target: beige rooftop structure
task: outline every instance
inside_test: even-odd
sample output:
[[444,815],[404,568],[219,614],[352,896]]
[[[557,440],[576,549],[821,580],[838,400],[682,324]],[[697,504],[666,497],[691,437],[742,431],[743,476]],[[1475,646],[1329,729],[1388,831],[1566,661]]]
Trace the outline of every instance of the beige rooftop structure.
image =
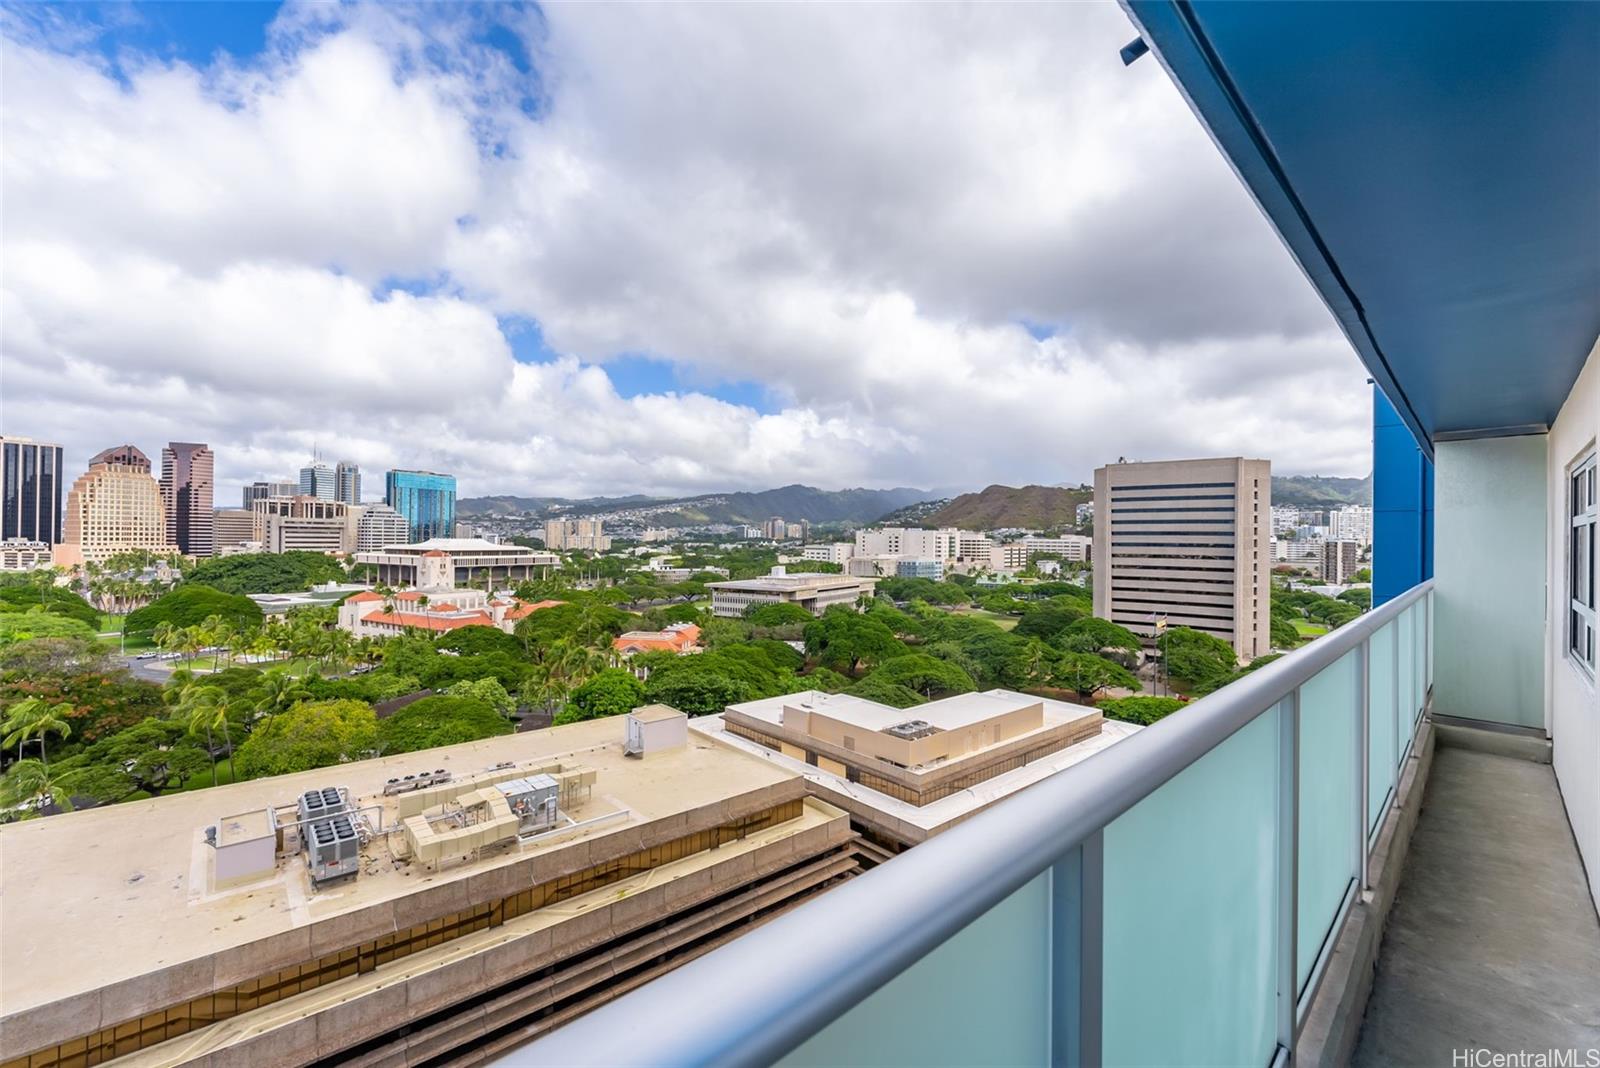
[[859,870],[858,846],[843,811],[811,796],[797,772],[681,729],[674,709],[644,709],[640,718],[663,732],[639,755],[626,755],[624,716],[0,826],[0,1044],[6,1068],[100,1063],[290,1065],[323,1060],[377,1065],[493,1055],[638,985]]
[[730,705],[721,716],[693,720],[692,730],[737,745],[806,776],[816,794],[849,811],[861,830],[892,851],[913,845],[967,817],[1001,797],[1081,759],[1138,728],[1104,721],[1099,709],[998,689],[957,695],[902,710],[850,695],[812,691]]
[[774,567],[771,574],[754,578],[707,583],[707,587],[712,593],[712,613],[718,617],[738,618],[750,607],[767,604],[792,603],[818,616],[835,604],[854,606],[863,595],[870,596],[877,585],[873,579],[839,574],[787,574],[786,568]]

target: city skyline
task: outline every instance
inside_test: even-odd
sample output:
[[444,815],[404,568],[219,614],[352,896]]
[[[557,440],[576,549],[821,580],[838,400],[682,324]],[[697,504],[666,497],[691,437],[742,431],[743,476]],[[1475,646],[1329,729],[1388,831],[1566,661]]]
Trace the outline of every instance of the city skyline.
[[[688,8],[644,11],[647,33],[605,8],[421,12],[357,7],[320,12],[238,4],[208,22],[181,9],[130,9],[124,25],[95,24],[90,9],[15,9],[7,20],[6,207],[5,431],[62,443],[71,467],[106,444],[93,435],[109,410],[124,441],[206,440],[216,452],[218,496],[235,500],[244,483],[292,474],[315,450],[368,468],[454,471],[463,494],[674,495],[805,483],[826,487],[952,484],[951,455],[972,484],[1082,482],[1107,458],[1272,453],[1280,473],[1363,474],[1368,469],[1363,373],[1291,260],[1154,64],[1122,68],[1125,21],[1113,6],[909,15],[882,8],[853,21],[824,9],[726,11],[749,48],[684,65],[707,17]],[[105,153],[69,167],[64,138]],[[1016,44],[1021,37],[1059,42],[1049,57]],[[748,99],[726,100],[724,84],[751,84]],[[744,134],[782,128],[782,145]],[[827,92],[790,94],[809,79]]]

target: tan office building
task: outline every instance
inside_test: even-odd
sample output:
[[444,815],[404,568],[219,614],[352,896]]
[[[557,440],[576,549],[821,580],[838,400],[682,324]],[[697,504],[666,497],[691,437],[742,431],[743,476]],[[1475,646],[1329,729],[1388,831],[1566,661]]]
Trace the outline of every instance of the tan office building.
[[1270,461],[1233,458],[1109,464],[1095,472],[1094,613],[1143,635],[1153,636],[1159,621],[1208,633],[1231,643],[1246,660],[1270,652],[1271,489]]
[[683,714],[655,706],[627,715],[1,826],[0,1060],[6,1068],[58,1068],[113,1060],[129,1066],[472,1063],[490,1059],[738,935],[860,870],[857,844],[844,811],[808,795],[802,776],[729,746],[688,743]]
[[62,544],[55,553],[55,563],[66,567],[85,562],[99,563],[118,552],[139,548],[164,555],[178,550],[169,540],[160,484],[151,474],[151,464],[147,456],[130,444],[102,451],[90,460],[88,471],[77,479],[69,492],[63,522]]

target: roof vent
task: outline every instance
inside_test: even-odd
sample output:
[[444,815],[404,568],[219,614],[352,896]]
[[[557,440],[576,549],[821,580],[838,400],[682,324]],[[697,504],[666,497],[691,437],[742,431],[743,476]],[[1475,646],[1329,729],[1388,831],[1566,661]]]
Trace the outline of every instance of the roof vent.
[[925,720],[913,719],[884,728],[882,732],[892,736],[908,740],[916,740],[939,732],[939,728],[935,727]]

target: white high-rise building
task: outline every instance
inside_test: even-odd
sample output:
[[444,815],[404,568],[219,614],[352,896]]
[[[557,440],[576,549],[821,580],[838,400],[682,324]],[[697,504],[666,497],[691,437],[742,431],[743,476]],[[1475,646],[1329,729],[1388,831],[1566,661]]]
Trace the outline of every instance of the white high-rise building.
[[1328,537],[1333,540],[1358,542],[1362,545],[1372,545],[1373,511],[1370,506],[1352,505],[1334,510],[1329,514]]

